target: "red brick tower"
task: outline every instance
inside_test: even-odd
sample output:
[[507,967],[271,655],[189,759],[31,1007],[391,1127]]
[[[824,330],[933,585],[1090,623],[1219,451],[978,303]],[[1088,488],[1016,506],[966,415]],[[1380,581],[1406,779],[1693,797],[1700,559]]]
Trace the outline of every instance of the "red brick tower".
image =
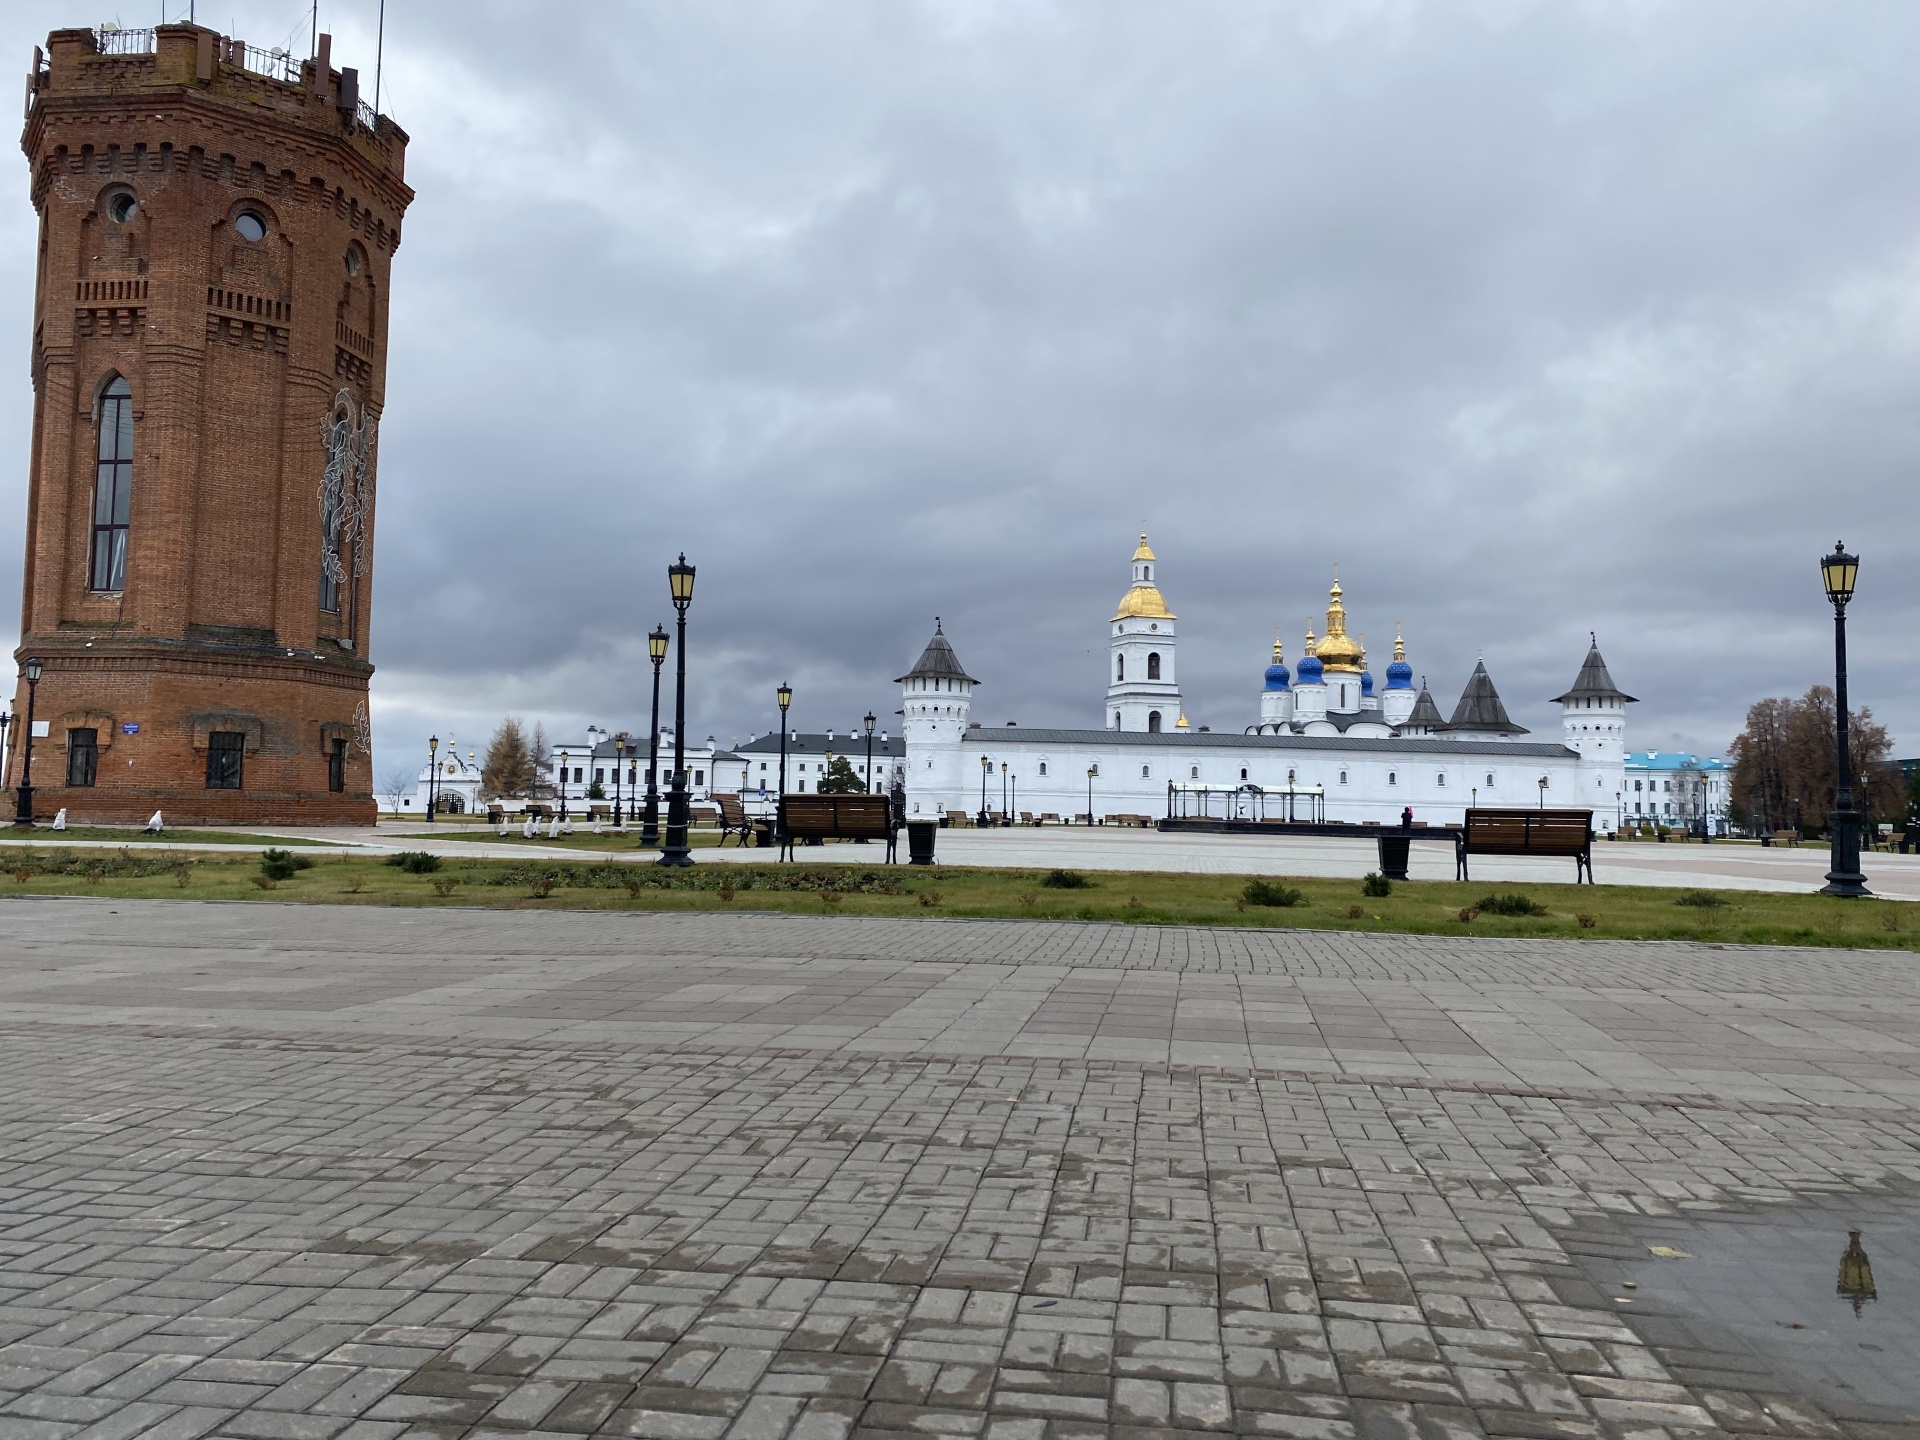
[[[32,360],[35,393],[20,660],[40,659],[33,764],[36,814],[67,807],[75,821],[140,820],[159,808],[171,823],[350,823],[374,819],[367,713],[375,436],[384,394],[389,271],[411,192],[402,180],[407,135],[359,102],[356,71],[329,69],[327,36],[305,65],[186,24],[146,31],[58,30],[36,61],[23,140],[40,224]],[[9,731],[9,781],[19,784],[24,724]],[[14,713],[24,718],[28,690],[20,683]]]

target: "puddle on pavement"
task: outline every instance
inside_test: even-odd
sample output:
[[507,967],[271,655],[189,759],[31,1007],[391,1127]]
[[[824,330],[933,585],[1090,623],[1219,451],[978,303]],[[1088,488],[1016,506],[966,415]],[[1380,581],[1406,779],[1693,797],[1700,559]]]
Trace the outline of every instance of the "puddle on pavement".
[[1793,1394],[1812,1401],[1836,1419],[1920,1423],[1920,1201],[1882,1197],[1845,1197],[1810,1205],[1673,1219],[1613,1216],[1581,1225],[1561,1237],[1586,1280],[1568,1300],[1609,1307],[1661,1354],[1678,1378],[1714,1388]]

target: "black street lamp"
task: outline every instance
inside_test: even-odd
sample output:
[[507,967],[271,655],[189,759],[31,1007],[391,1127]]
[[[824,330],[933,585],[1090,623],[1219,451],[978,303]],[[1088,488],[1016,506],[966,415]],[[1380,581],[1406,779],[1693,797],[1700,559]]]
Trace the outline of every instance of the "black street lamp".
[[569,751],[562,750],[560,754],[559,781],[559,807],[558,818],[563,823],[568,821],[567,794],[568,769],[570,762]]
[[787,735],[788,713],[792,700],[793,692],[790,684],[784,682],[777,688],[776,697],[781,719],[781,723],[775,820],[776,840],[783,845],[785,840],[783,799],[787,788]]
[[623,764],[623,753],[625,742],[624,734],[615,737],[612,743],[614,806],[612,818],[615,830],[622,828],[623,800],[621,769]]
[[1086,773],[1088,782],[1088,801],[1087,824],[1091,827],[1094,823],[1093,802],[1093,780],[1097,773],[1097,765],[1089,767]]
[[647,772],[647,787],[639,846],[643,848],[657,846],[660,842],[658,819],[659,797],[657,782],[661,669],[669,647],[669,634],[658,623],[648,637],[648,650],[653,670],[652,701],[649,744],[649,764]]
[[1010,826],[1014,823],[1014,816],[1017,809],[1017,774],[1010,776],[1010,781],[1012,788],[1011,793],[1012,797],[1008,811],[1008,822]]
[[429,737],[430,762],[428,784],[428,812],[427,819],[429,824],[435,823],[435,814],[436,806],[435,797],[438,777],[437,750],[439,743],[437,735]]
[[982,829],[991,824],[987,801],[987,790],[988,780],[992,770],[991,758],[982,754],[980,761],[982,768],[982,784],[980,806],[977,823]]
[[677,613],[677,631],[674,766],[672,786],[668,799],[668,818],[666,840],[659,863],[675,868],[693,865],[688,838],[690,803],[684,759],[684,741],[686,714],[686,614],[694,588],[695,567],[687,563],[683,551],[674,565],[668,567],[671,597]]
[[876,722],[876,717],[870,710],[863,718],[866,741],[866,789],[868,793],[874,793],[873,772],[873,740]]
[[33,823],[33,788],[31,782],[31,769],[33,749],[35,704],[38,684],[43,672],[42,662],[37,658],[29,658],[22,667],[29,689],[28,707],[25,723],[22,778],[17,790],[17,805],[15,821],[16,826],[32,827]]
[[16,718],[8,711],[0,710],[0,785],[4,785],[5,778],[10,771],[11,754],[7,747],[7,731]]
[[1846,662],[1845,611],[1854,592],[1859,558],[1844,551],[1843,545],[1837,542],[1834,552],[1820,561],[1825,589],[1835,611],[1836,677],[1836,737],[1837,781],[1834,809],[1829,817],[1830,839],[1830,867],[1822,893],[1844,898],[1869,896],[1859,861],[1860,816],[1854,808],[1849,749],[1849,709]]
[[1009,764],[1003,761],[1000,766],[1003,793],[1002,798],[1002,824],[1011,825],[1011,812],[1008,801]]

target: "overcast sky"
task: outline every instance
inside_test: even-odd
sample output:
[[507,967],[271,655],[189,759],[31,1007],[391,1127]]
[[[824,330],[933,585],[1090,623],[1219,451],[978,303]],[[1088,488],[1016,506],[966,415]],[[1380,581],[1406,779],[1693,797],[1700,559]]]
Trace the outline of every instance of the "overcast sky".
[[[382,104],[412,136],[407,178],[418,192],[395,264],[375,575],[376,775],[422,754],[430,729],[475,749],[506,711],[564,733],[645,725],[644,631],[670,615],[664,568],[681,549],[700,568],[691,621],[691,729],[726,740],[775,725],[774,686],[791,680],[798,726],[845,728],[869,707],[895,726],[896,686],[940,617],[980,690],[976,720],[1097,727],[1103,715],[1106,627],[1143,527],[1180,626],[1179,675],[1193,724],[1249,725],[1276,626],[1294,662],[1338,560],[1352,622],[1383,669],[1396,622],[1445,711],[1481,652],[1515,719],[1550,737],[1592,629],[1633,708],[1630,744],[1720,752],[1752,701],[1831,679],[1831,625],[1816,558],[1841,537],[1864,556],[1850,632],[1854,697],[1892,727],[1901,754],[1920,750],[1920,433],[1919,4],[1892,3],[1219,3],[462,3],[390,0]],[[0,383],[0,589],[18,594],[31,398],[27,369],[34,224],[21,162],[0,216],[0,331],[14,360]],[[306,46],[306,5],[224,0],[199,16],[256,44]],[[48,28],[100,20],[104,7],[12,0],[0,29],[20,72]],[[322,0],[336,62],[374,71],[373,0]],[[153,24],[157,4],[118,10],[123,25]]]

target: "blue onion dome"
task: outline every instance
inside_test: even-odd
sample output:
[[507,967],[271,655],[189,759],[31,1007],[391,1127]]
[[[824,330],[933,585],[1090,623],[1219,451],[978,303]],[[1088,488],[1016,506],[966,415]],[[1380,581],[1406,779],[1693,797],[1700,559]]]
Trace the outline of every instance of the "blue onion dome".
[[1360,679],[1361,693],[1362,697],[1372,697],[1375,692],[1375,683],[1370,671],[1363,671]]
[[1394,656],[1386,671],[1388,690],[1413,690],[1412,677],[1413,673],[1410,665],[1406,659],[1403,637],[1399,634],[1397,625],[1394,649]]
[[1317,656],[1309,655],[1301,660],[1298,668],[1297,683],[1302,684],[1323,684],[1323,665]]
[[1264,688],[1268,691],[1282,691],[1289,688],[1289,670],[1284,664],[1275,662],[1266,669]]

